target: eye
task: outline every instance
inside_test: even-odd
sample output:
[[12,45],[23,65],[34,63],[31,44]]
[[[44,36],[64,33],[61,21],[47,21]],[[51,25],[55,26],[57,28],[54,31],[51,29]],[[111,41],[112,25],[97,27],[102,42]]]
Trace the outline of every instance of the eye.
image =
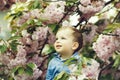
[[58,38],[55,39],[58,40]]
[[61,37],[61,39],[67,39],[65,37]]

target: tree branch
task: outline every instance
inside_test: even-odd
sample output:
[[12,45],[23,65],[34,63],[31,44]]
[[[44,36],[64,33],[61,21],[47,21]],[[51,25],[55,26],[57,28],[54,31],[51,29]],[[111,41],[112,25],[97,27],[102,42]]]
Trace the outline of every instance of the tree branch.
[[106,3],[105,2],[105,6],[106,6],[115,1],[116,0],[113,0],[109,1]]
[[48,41],[49,31],[47,31],[47,35],[43,45],[41,49],[40,48],[40,52],[39,56],[41,56],[42,51],[47,41]]
[[120,11],[119,11],[113,21],[113,22],[117,22],[118,19],[120,19]]
[[102,80],[100,78],[102,74],[102,72],[106,69],[110,68],[111,66],[112,64],[113,66],[114,61],[111,62],[111,63],[106,66],[102,68],[98,76],[98,80]]
[[[71,12],[72,8],[74,8],[76,4],[80,3],[78,1],[77,3],[73,3],[72,7],[71,5],[70,8],[67,9],[67,11],[58,23],[57,25],[59,25],[67,15]],[[74,11],[73,10],[73,12],[74,12]]]

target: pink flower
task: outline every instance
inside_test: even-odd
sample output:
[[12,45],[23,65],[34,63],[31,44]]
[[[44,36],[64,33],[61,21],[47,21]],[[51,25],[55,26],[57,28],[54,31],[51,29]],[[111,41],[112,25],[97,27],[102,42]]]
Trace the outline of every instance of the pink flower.
[[98,75],[100,71],[99,67],[100,65],[96,60],[92,59],[91,58],[91,63],[90,61],[89,65],[85,65],[87,66],[82,69],[82,74],[87,75],[85,76],[89,79],[97,79]]
[[98,57],[102,60],[106,62],[107,62],[110,57],[112,57],[114,50],[115,52],[116,47],[114,38],[116,38],[114,36],[104,35],[100,34],[102,35],[99,35],[99,37],[96,42],[93,43],[93,48],[95,52],[96,52]]
[[[80,0],[81,4],[78,6],[80,11],[83,13],[83,15],[86,19],[88,19],[96,13],[99,12],[103,7],[104,6],[105,2],[99,0],[99,1],[91,1],[91,0]],[[81,4],[83,4],[81,5]]]
[[97,26],[96,26],[92,24],[87,24],[85,27],[85,29],[89,30],[83,33],[84,42],[84,46],[86,43],[91,43],[93,40],[96,34]]
[[115,35],[117,35],[115,38],[116,50],[120,51],[120,28],[117,28],[114,32]]
[[45,21],[43,22],[46,24],[51,24],[56,23],[60,21],[64,14],[65,4],[66,4],[65,1],[58,1],[56,2],[52,2],[46,7],[44,11],[41,15],[41,19],[42,17]]

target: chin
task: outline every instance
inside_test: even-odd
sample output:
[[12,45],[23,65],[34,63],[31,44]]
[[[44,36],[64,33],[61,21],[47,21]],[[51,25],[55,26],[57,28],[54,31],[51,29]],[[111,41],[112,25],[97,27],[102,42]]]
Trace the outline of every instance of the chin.
[[60,51],[56,50],[56,52],[60,53]]
[[56,50],[57,53],[61,54],[61,51],[58,51]]

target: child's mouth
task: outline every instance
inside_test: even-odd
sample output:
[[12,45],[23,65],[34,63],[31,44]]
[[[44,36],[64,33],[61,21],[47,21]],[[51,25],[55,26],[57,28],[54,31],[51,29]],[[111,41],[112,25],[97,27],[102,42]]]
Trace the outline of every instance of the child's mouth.
[[56,45],[57,48],[63,47],[60,45]]

